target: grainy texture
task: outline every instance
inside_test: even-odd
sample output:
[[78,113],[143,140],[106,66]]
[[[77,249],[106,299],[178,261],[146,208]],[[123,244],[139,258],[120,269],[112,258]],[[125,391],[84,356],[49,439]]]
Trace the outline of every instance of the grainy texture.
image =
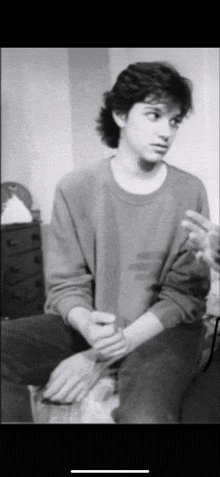
[[108,377],[100,379],[100,380],[89,393],[80,404],[76,403],[65,405],[42,403],[42,389],[29,386],[31,394],[32,409],[35,423],[41,423],[56,424],[61,423],[70,424],[74,423],[78,424],[87,423],[105,423],[114,424],[113,420],[111,416],[111,411],[118,406],[119,400],[118,394],[115,391],[115,384],[113,378]]
[[[32,408],[35,423],[52,424],[64,423],[67,424],[78,424],[87,423],[96,424],[100,423],[109,424],[114,424],[111,414],[111,411],[119,405],[119,396],[117,392],[115,392],[115,384],[112,378],[108,377],[104,377],[99,381],[84,399],[81,404],[74,403],[69,405],[63,405],[44,403],[42,401],[42,389],[29,386],[31,394]],[[199,368],[205,364],[209,358],[215,324],[216,318],[210,318],[207,314],[204,318],[204,322],[206,326],[206,335],[201,358]],[[220,343],[220,330],[217,335],[216,346]]]
[[[31,394],[32,407],[35,423],[53,424],[60,423],[70,424],[95,423],[93,424],[101,423],[114,424],[113,420],[111,416],[111,411],[119,405],[119,396],[115,388],[115,381],[110,377],[103,377],[93,388],[81,404],[74,403],[70,405],[56,405],[41,402],[42,396],[42,389],[31,386],[29,387]],[[216,318],[220,314],[219,305],[219,275],[216,273],[212,273],[212,284],[207,301],[207,313],[203,318],[206,329],[205,339],[199,367],[203,366],[207,361],[209,357],[212,343],[213,334],[215,326]],[[215,349],[220,342],[220,328],[218,330]]]

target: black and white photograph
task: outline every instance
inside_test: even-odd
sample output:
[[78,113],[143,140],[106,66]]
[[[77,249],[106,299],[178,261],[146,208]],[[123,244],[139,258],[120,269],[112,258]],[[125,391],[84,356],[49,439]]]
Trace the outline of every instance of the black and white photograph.
[[113,425],[173,425],[185,427],[190,424],[220,425],[220,316],[219,288],[220,254],[219,199],[219,48],[117,48],[11,47],[1,49],[1,362],[1,423],[17,425],[62,424],[73,425]]

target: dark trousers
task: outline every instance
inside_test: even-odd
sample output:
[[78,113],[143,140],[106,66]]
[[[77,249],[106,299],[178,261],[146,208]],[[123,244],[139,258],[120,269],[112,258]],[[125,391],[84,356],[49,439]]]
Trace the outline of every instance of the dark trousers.
[[203,367],[195,377],[185,391],[183,397],[183,402],[181,414],[181,423],[186,424],[220,424],[220,344],[214,353],[211,361],[207,368],[203,366]]
[[[120,404],[115,413],[115,422],[120,423],[179,423],[179,408],[183,393],[194,374],[200,357],[204,331],[201,321],[190,325],[182,324],[164,331],[139,347],[125,358],[119,366],[119,388]],[[60,317],[53,315],[41,315],[2,323],[2,367],[1,402],[2,410],[1,419],[2,423],[22,423],[33,422],[27,385],[45,385],[51,373],[60,362],[73,354],[88,349],[88,344],[78,332],[65,325]]]

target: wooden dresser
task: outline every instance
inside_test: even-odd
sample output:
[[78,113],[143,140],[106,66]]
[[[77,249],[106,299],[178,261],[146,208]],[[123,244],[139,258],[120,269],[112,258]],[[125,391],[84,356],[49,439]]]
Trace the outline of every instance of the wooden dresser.
[[7,225],[1,226],[1,320],[16,319],[20,317],[30,316],[43,313],[43,307],[45,299],[43,267],[43,260],[41,242],[41,230],[39,222],[34,221],[30,223]]

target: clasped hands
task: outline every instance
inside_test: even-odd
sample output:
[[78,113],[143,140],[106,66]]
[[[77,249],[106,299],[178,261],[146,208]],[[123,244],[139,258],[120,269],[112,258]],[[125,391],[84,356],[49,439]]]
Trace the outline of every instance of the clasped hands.
[[[52,372],[43,392],[43,398],[55,402],[65,403],[80,402],[86,395],[108,362],[116,360],[126,354],[128,346],[124,333],[122,329],[116,329],[115,322],[115,316],[111,314],[102,312],[85,310],[79,328],[81,333],[91,347],[89,350],[78,353],[62,361]],[[69,321],[71,326],[71,317]]]

